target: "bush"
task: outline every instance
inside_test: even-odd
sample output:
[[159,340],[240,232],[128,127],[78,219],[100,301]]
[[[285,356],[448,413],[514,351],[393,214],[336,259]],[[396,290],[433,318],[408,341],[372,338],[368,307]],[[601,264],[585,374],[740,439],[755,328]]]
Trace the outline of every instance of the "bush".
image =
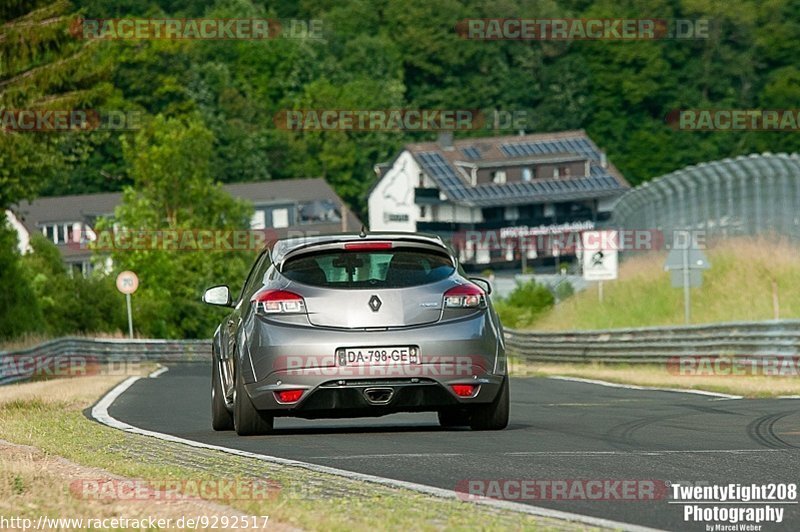
[[555,299],[550,290],[545,286],[532,281],[524,283],[518,283],[516,288],[510,293],[508,297],[497,301],[495,307],[502,322],[505,327],[516,328],[528,325],[541,314],[554,305]]
[[125,329],[126,317],[124,297],[116,290],[113,277],[95,273],[87,279],[78,274],[70,276],[63,264],[58,250],[54,244],[41,235],[33,235],[31,241],[32,253],[26,255],[23,259],[26,274],[34,293],[34,297],[44,316],[43,325],[44,332],[50,335],[57,336],[75,333],[114,332]]
[[573,295],[575,292],[573,285],[567,281],[563,281],[555,286],[554,290],[554,294],[557,301],[560,302],[569,297]]

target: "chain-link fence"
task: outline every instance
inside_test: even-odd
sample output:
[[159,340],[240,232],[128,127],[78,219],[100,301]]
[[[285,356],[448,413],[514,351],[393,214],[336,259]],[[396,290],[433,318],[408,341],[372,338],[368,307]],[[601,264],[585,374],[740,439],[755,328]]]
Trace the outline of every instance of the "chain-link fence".
[[611,226],[628,230],[653,229],[662,231],[666,237],[682,230],[703,231],[708,239],[732,236],[774,234],[800,239],[800,154],[777,154],[763,153],[689,166],[646,183],[626,193],[615,206]]

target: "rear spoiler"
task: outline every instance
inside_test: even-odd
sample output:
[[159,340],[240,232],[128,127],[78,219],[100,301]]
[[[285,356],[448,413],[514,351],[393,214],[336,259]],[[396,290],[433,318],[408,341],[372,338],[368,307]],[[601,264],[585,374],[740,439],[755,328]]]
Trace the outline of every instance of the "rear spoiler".
[[371,239],[367,240],[346,240],[335,242],[311,243],[300,246],[286,253],[276,266],[280,272],[284,263],[299,256],[312,253],[331,251],[370,251],[387,250],[401,248],[413,248],[447,255],[456,267],[457,265],[449,250],[443,243],[439,244],[427,240],[395,238],[390,240]]

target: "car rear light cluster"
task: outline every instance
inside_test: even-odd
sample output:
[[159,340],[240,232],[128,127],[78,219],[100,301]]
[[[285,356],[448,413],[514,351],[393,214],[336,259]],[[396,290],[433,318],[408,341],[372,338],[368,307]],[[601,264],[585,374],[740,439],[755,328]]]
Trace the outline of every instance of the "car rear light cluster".
[[305,313],[306,309],[304,299],[296,293],[284,290],[271,289],[257,292],[250,301],[256,306],[256,311],[267,314],[290,314]]
[[285,390],[273,392],[277,401],[281,403],[294,403],[298,401],[302,397],[304,390],[300,389],[295,390]]
[[447,308],[476,308],[481,306],[484,302],[485,293],[480,288],[473,284],[462,284],[448,290],[444,295],[444,306]]
[[457,396],[462,397],[472,397],[475,392],[476,386],[471,384],[455,384],[450,386],[453,391]]

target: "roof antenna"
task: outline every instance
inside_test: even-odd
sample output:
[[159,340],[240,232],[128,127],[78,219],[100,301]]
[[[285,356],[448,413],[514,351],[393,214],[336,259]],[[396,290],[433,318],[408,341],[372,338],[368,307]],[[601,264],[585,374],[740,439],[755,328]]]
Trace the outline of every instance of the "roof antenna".
[[367,231],[366,226],[364,225],[362,225],[359,235],[359,237],[364,238],[368,235],[366,233]]

